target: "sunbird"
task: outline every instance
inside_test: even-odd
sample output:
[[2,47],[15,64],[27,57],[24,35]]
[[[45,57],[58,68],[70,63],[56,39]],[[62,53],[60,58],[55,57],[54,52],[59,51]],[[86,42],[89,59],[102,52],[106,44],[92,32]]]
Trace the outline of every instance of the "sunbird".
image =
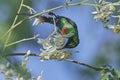
[[[48,13],[48,14],[55,17],[54,19],[55,19],[56,26],[58,29],[58,33],[59,33],[64,37],[68,39],[66,43],[63,47],[64,48],[75,48],[79,43],[80,42],[79,39],[78,31],[76,23],[70,19],[66,17],[57,15],[51,12]],[[43,22],[54,24],[54,22],[53,17],[42,16],[38,16],[36,17],[40,22],[38,23],[45,23]],[[29,16],[35,15],[33,14],[29,14],[27,15]],[[26,15],[28,14],[19,14],[20,15]]]

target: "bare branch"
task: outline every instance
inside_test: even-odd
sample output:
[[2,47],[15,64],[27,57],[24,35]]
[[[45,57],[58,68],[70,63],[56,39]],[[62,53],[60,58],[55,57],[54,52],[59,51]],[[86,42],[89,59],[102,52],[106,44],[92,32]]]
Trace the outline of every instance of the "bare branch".
[[35,35],[35,36],[29,38],[25,38],[14,42],[9,44],[5,45],[5,47],[8,47],[16,44],[22,42],[32,40],[36,39],[38,36],[39,35]]
[[[103,70],[103,68],[91,66],[91,65],[80,62],[70,59],[65,59],[65,61],[66,61],[77,64],[90,68],[94,70],[99,71]],[[1,55],[4,57],[15,56],[23,56],[27,53],[11,53],[9,54],[5,54]],[[41,57],[39,54],[35,53],[32,53],[28,56]],[[64,59],[63,58],[63,60],[64,60]]]
[[88,67],[89,68],[93,69],[97,71],[99,71],[103,70],[103,68],[97,67],[92,66],[84,63],[73,60],[69,59],[65,59],[65,61],[71,62],[77,64]]

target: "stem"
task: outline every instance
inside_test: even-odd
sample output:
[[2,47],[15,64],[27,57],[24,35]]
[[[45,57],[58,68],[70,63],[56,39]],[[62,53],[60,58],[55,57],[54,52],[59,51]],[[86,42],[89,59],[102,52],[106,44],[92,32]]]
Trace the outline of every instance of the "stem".
[[92,66],[84,63],[73,60],[69,59],[64,59],[69,62],[73,62],[73,63],[85,66],[94,70],[99,71],[103,70],[103,68],[97,67]]
[[[39,13],[29,17],[26,19],[24,19],[15,24],[3,35],[0,39],[4,37],[11,31],[19,25],[28,20],[42,15],[50,12],[56,10],[63,8],[66,8],[66,6],[59,6],[54,8],[53,8]],[[69,8],[70,6],[74,6],[85,5],[90,6],[100,6],[96,4],[92,4],[86,3],[88,1],[83,1],[85,2],[76,3],[72,4],[68,4]],[[16,13],[18,14],[20,13]],[[17,15],[17,16],[18,16],[19,15]]]
[[5,36],[18,26],[24,22],[28,20],[29,19],[24,19],[20,21],[11,27],[0,39],[4,38]]
[[36,10],[35,10],[29,6],[28,5],[22,4],[22,6],[28,9],[29,11],[30,9],[30,14],[32,14],[32,12],[36,13]]
[[5,47],[8,47],[18,43],[30,40],[32,40],[38,37],[38,35],[36,35],[30,38],[27,38],[16,41],[12,43],[6,45]]
[[[1,55],[4,57],[15,56],[23,56],[27,54],[25,53],[12,53],[8,54],[5,54]],[[28,56],[31,56],[40,57],[39,54],[33,53]]]
[[[12,32],[11,33],[12,30],[10,32],[10,33],[9,33],[7,38],[5,42],[4,50],[5,50],[6,47],[5,46],[6,46],[8,42]],[[14,28],[14,26],[18,18],[18,16],[17,14],[12,24],[10,29],[13,28]],[[24,1],[25,0],[21,0],[20,6],[17,12],[17,13],[21,13],[20,12],[22,8],[22,5]]]
[[69,6],[77,6],[82,5],[89,6],[100,7],[100,5],[96,4],[91,4],[82,2],[80,3],[69,4]]
[[[48,13],[55,10],[63,8],[66,8],[66,6],[58,6],[58,7],[47,10],[42,12],[29,17],[28,19],[34,18],[38,16],[41,16],[43,14]],[[93,6],[100,6],[96,4],[92,4],[86,3],[88,1],[85,1],[83,2],[71,4],[68,4],[69,7],[82,5]]]
[[[103,70],[103,68],[97,67],[92,66],[84,63],[73,60],[69,59],[63,59],[66,61],[70,62],[84,66],[90,68],[94,70],[99,71]],[[15,56],[23,56],[27,53],[12,53],[10,54],[5,54],[1,55],[4,57]],[[32,53],[28,56],[41,57],[40,55],[35,53]]]

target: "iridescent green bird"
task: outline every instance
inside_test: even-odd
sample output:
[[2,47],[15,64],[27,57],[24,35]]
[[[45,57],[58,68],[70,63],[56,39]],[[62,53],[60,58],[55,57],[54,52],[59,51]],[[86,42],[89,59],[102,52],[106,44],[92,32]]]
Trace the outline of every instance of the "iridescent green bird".
[[[66,17],[55,15],[54,13],[50,13],[50,15],[54,15],[55,17],[56,25],[58,29],[58,32],[62,34],[61,35],[66,37],[67,39],[68,37],[68,40],[63,48],[72,48],[76,47],[79,43],[79,38],[77,26],[75,23],[76,22],[74,22],[70,19]],[[53,23],[53,20],[52,22],[53,19],[51,19],[51,23]]]
[[60,16],[56,19],[58,19],[58,21],[56,21],[56,26],[58,27],[58,31],[64,36],[67,36],[65,37],[69,39],[68,40],[64,47],[65,48],[72,48],[76,47],[79,43],[79,39],[77,27],[75,23],[71,20],[65,17]]
[[[63,48],[72,48],[76,47],[79,43],[79,38],[77,26],[74,21],[73,21],[70,19],[69,18],[57,15],[56,16],[55,14],[51,12],[47,14],[54,16],[55,18],[56,25],[58,29],[58,32],[64,37],[69,39],[67,41]],[[53,17],[39,16],[35,18],[39,19],[40,23],[45,23],[43,22],[54,24]],[[18,14],[20,15],[24,15],[31,16],[35,14]]]

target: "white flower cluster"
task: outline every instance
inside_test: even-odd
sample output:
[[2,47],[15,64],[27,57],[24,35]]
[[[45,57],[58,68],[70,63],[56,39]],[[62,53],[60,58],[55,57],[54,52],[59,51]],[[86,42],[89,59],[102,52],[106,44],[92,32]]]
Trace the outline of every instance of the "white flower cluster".
[[33,75],[32,78],[31,80],[43,80],[43,71],[41,71],[41,73],[36,79]]
[[[25,55],[24,54],[24,59],[22,63],[21,62],[21,67],[23,70],[27,70],[27,69],[26,65],[29,59],[30,51],[29,49]],[[24,77],[20,76],[22,75],[20,74],[19,73],[15,80],[25,80]]]
[[43,71],[41,71],[41,75],[37,77],[37,80],[43,80],[43,76],[42,78]]
[[21,66],[22,66],[23,69],[26,68],[26,65],[29,59],[30,51],[29,49],[26,54],[25,56],[24,54],[24,59]]
[[[116,33],[120,33],[120,16],[119,12],[120,12],[117,8],[118,7],[120,7],[120,1],[116,2],[106,2],[106,0],[99,0],[99,3],[95,5],[97,6],[95,7],[96,9],[97,10],[91,13],[94,14],[94,19],[99,20],[103,23],[104,23],[105,28],[108,29],[112,30]],[[118,23],[109,24],[105,24],[111,20],[109,19],[115,19],[118,18],[116,22]]]
[[53,34],[48,37],[49,38],[44,39],[40,39],[39,37],[38,42],[38,43],[42,45],[43,47],[43,49],[40,49],[41,53],[40,54],[41,58],[40,59],[41,61],[55,59],[60,60],[64,59],[68,59],[70,57],[71,53],[69,50],[62,49],[64,45],[65,41],[65,37],[64,39],[61,35],[57,34]]
[[5,77],[6,80],[13,80],[12,77],[12,76],[16,75],[15,74],[14,70],[10,69],[9,66],[10,68],[10,63],[8,61],[6,64],[2,64],[4,63],[0,64],[0,69],[2,72],[0,73],[3,73]]
[[95,8],[96,8],[96,11],[92,12],[93,15],[94,13],[94,19],[99,20],[103,23],[107,23],[110,19],[111,15],[116,11],[116,6],[119,6],[120,5],[120,1],[112,3],[113,2],[106,2],[106,0],[100,0],[98,4],[97,4]]
[[[27,79],[36,80],[43,80],[42,75],[43,72],[42,71],[40,77],[39,75],[37,79],[35,78],[31,78],[31,76],[27,77],[29,73],[27,69],[26,65],[29,59],[30,51],[29,49],[26,54],[25,56],[24,54],[24,59],[22,63],[21,62],[21,66],[19,66],[20,70],[20,72],[17,72],[15,68],[14,70],[15,66],[14,65],[7,61],[6,63],[6,61],[2,63],[0,63],[0,70],[3,75],[4,75],[5,79],[6,80],[29,80]],[[12,67],[11,68],[11,66],[12,66]],[[21,72],[22,72],[22,73],[21,74]],[[32,77],[33,77],[33,76],[32,75]],[[1,79],[0,78],[0,80],[1,80]]]
[[116,24],[112,25],[107,25],[105,28],[113,30],[114,32],[118,34],[119,32],[120,34],[120,25],[114,25]]

